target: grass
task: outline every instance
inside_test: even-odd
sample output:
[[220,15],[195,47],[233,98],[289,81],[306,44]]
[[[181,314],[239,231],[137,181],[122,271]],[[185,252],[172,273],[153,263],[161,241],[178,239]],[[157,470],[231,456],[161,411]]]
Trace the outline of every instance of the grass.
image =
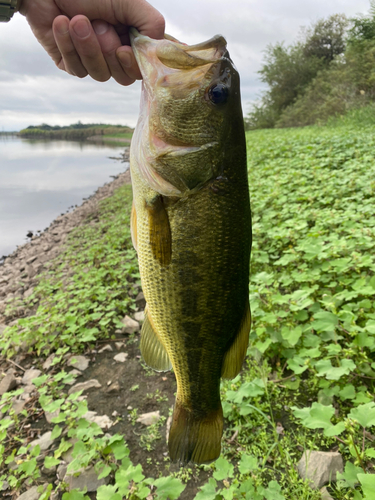
[[[375,130],[370,121],[362,128],[354,118],[336,126],[257,131],[247,133],[249,174],[253,219],[254,242],[252,256],[250,294],[253,322],[246,366],[236,379],[222,384],[223,411],[226,419],[222,456],[213,464],[200,468],[212,475],[196,495],[195,500],[247,499],[256,500],[318,500],[322,495],[300,479],[295,467],[305,450],[340,451],[345,463],[345,471],[328,489],[334,500],[372,499],[375,488],[375,452],[373,435],[375,431],[375,310],[373,297],[375,293],[375,175]],[[67,444],[61,433],[77,438],[71,468],[76,470],[91,463],[113,479],[113,484],[99,488],[97,500],[143,499],[149,496],[152,484],[154,499],[178,499],[192,473],[189,468],[157,479],[145,478],[141,466],[130,462],[129,449],[121,436],[102,435],[99,428],[81,418],[87,409],[85,402],[64,393],[63,384],[69,376],[64,371],[64,357],[68,351],[78,352],[88,343],[113,334],[120,317],[131,310],[139,277],[129,235],[130,190],[125,186],[101,205],[95,230],[89,225],[75,231],[65,253],[54,263],[29,300],[28,306],[39,305],[36,314],[7,329],[1,343],[3,353],[11,354],[24,342],[37,354],[55,353],[56,373],[38,378],[39,398],[34,407],[15,417],[10,404],[11,392],[2,397],[3,418],[0,422],[0,442],[3,465],[2,480],[7,480],[16,491],[26,479],[37,481],[40,465],[39,452],[20,446],[24,425],[37,411],[61,409],[54,430],[57,447],[53,455],[44,457],[45,467],[57,465]],[[142,436],[142,447],[150,454],[160,429],[156,426]],[[81,492],[64,492],[64,500],[88,498]],[[162,402],[162,393],[153,393],[149,397]],[[9,427],[12,419],[16,421],[16,432]],[[10,462],[18,464],[16,469],[6,469]],[[16,303],[7,310],[10,317]]]

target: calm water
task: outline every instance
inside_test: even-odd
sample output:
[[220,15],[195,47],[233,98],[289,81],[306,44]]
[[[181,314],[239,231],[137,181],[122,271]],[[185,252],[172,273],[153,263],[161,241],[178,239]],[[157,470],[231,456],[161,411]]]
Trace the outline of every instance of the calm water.
[[22,139],[15,136],[0,136],[0,257],[8,254],[15,250],[16,246],[25,243],[27,231],[44,230],[56,217],[72,206],[82,204],[82,199],[92,194],[98,187],[111,180],[111,176],[117,175],[127,169],[127,164],[107,158],[111,156],[119,156],[125,145],[120,143],[114,146],[87,142],[83,143],[70,141],[41,141]]

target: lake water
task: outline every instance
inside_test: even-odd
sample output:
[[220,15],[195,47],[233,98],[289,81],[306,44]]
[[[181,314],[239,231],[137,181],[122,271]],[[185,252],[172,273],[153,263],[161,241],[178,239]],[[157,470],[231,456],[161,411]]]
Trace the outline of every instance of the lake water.
[[125,171],[128,164],[108,158],[113,156],[118,157],[126,145],[122,143],[112,145],[87,142],[61,141],[39,141],[10,136],[0,135],[0,258],[15,250],[16,246],[27,242],[26,235],[28,231],[44,230],[60,214],[66,212],[69,207],[81,204],[83,199],[89,196],[100,186],[112,180],[111,177]]

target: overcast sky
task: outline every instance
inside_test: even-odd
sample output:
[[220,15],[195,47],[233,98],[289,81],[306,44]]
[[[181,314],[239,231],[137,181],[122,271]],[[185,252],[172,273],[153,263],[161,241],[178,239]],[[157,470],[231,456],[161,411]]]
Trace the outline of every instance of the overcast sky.
[[[19,13],[7,24],[0,24],[0,130],[19,130],[31,124],[44,123],[66,125],[80,120],[84,123],[91,122],[102,122],[135,125],[139,106],[140,87],[139,82],[130,87],[123,87],[113,81],[98,83],[87,77],[81,80],[58,70],[33,36],[25,19]],[[226,37],[229,51],[240,73],[243,105],[246,112],[249,103],[258,97],[262,89],[257,73],[261,66],[264,50],[268,44],[285,41],[286,45],[296,40],[301,26],[307,26],[319,19],[337,13],[345,13],[348,17],[369,11],[369,0],[285,0],[156,0],[151,3],[165,16],[168,33],[187,43],[198,43],[220,33]]]

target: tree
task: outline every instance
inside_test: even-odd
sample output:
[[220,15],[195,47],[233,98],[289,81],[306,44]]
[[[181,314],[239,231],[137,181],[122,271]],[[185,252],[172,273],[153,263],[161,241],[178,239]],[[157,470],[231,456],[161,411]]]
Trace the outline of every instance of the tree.
[[346,44],[346,36],[349,22],[344,14],[336,14],[331,16],[327,19],[320,19],[310,28],[305,31],[304,54],[307,58],[316,57],[325,61],[328,65],[337,56],[345,52]]

